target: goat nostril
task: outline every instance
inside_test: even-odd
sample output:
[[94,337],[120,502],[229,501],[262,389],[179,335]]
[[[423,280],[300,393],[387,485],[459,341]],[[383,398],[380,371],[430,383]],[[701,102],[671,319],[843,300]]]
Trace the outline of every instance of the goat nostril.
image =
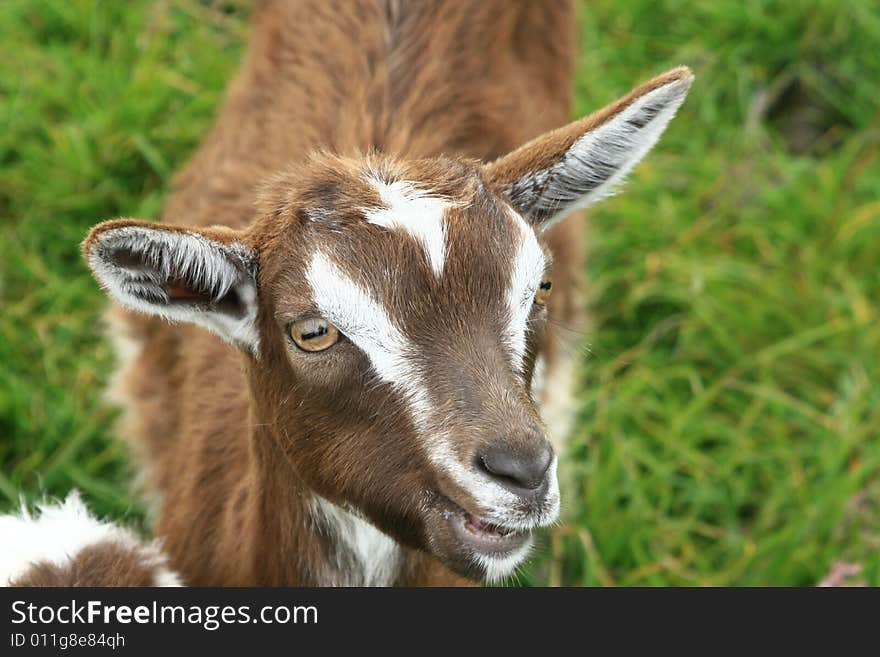
[[547,472],[553,459],[553,451],[549,444],[545,443],[537,452],[524,453],[512,450],[504,445],[490,447],[477,456],[478,466],[499,483],[509,489],[513,489],[517,492],[521,492],[525,489],[533,491],[539,488],[544,484]]

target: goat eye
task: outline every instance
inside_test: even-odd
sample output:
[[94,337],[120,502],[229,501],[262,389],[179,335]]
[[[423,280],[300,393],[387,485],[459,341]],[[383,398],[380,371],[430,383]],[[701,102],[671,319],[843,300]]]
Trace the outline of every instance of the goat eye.
[[327,349],[336,343],[340,336],[338,329],[333,325],[321,318],[308,318],[288,324],[288,334],[298,348],[308,352],[319,352]]
[[541,282],[535,295],[534,302],[539,305],[544,306],[546,304],[551,292],[552,286],[552,282],[548,280]]

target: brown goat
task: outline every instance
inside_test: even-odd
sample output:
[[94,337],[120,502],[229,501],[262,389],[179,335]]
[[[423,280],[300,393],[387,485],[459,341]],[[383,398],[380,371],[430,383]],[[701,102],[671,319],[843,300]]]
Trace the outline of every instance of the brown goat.
[[[83,245],[96,279],[125,310],[116,310],[116,334],[135,347],[113,389],[128,407],[124,425],[143,468],[145,489],[156,501],[156,531],[185,582],[194,585],[429,585],[492,581],[510,574],[528,554],[532,529],[552,523],[560,511],[555,457],[534,399],[566,400],[571,369],[554,326],[579,320],[577,285],[583,247],[581,221],[556,222],[610,193],[654,144],[684,99],[693,78],[683,67],[657,77],[601,111],[561,128],[569,114],[576,22],[569,2],[518,0],[451,0],[444,2],[280,0],[263,3],[255,13],[249,54],[210,135],[175,183],[161,224],[122,219],[97,225]],[[532,392],[532,378],[539,359],[548,388]]]

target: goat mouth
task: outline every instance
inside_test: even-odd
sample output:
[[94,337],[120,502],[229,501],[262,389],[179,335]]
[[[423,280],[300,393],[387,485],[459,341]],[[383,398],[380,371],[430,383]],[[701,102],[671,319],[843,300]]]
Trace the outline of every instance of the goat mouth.
[[444,511],[444,516],[458,541],[480,554],[491,556],[503,556],[522,547],[530,540],[531,530],[506,527],[483,520],[447,499],[448,508]]

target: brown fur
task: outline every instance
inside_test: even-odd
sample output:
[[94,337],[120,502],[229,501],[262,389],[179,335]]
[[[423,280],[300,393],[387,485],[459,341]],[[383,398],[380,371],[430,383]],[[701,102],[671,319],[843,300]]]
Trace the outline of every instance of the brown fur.
[[[500,340],[507,311],[503,297],[519,235],[510,219],[509,194],[517,175],[560,158],[579,135],[615,115],[641,95],[685,72],[676,70],[647,84],[609,108],[531,143],[487,166],[481,165],[565,122],[569,109],[575,18],[568,2],[462,0],[414,3],[384,0],[278,2],[266,2],[256,14],[248,59],[205,143],[177,179],[163,218],[167,234],[197,233],[223,249],[241,247],[255,255],[259,348],[244,354],[193,325],[172,325],[126,312],[120,316],[142,351],[123,376],[121,393],[131,401],[125,425],[145,470],[147,492],[162,497],[156,528],[175,568],[192,585],[307,585],[340,581],[349,565],[311,506],[316,495],[359,512],[404,547],[395,584],[462,584],[481,575],[456,559],[443,519],[451,505],[481,513],[474,497],[426,460],[411,418],[387,385],[378,385],[364,354],[344,340],[319,357],[296,349],[286,335],[288,323],[315,312],[306,280],[307,262],[317,249],[330,253],[349,278],[376,294],[415,345],[421,374],[430,378],[431,398],[441,415],[459,461],[472,464],[486,448],[501,441],[513,454],[532,457],[547,449],[540,421],[529,397],[529,381],[537,353],[547,356],[551,372],[560,355],[552,327],[579,320],[577,280],[581,265],[583,223],[570,220],[544,233],[544,248],[553,260],[554,294],[547,313],[539,303],[532,306],[524,381],[514,375]],[[383,205],[367,178],[408,182],[451,203],[446,216],[447,261],[442,279],[433,276],[426,256],[410,236],[363,222],[364,209]],[[125,219],[96,226],[83,246],[88,257],[99,247],[136,268],[150,264],[129,252],[104,246],[115,233],[152,225]],[[171,281],[177,300],[210,308],[221,300]],[[520,513],[539,514],[542,501],[522,499]]]
[[[504,288],[511,264],[507,258],[516,241],[502,206],[482,184],[477,163],[466,161],[413,161],[408,165],[368,159],[387,176],[432,183],[432,188],[460,203],[448,216],[450,250],[441,291],[432,292],[434,278],[419,250],[406,238],[363,223],[360,210],[379,201],[360,180],[361,161],[321,155],[311,160],[292,180],[288,174],[275,177],[262,198],[263,216],[275,217],[272,222],[258,222],[242,237],[260,253],[263,308],[260,317],[261,352],[259,358],[236,368],[237,353],[195,328],[175,327],[170,360],[163,350],[146,348],[138,363],[163,362],[168,374],[185,373],[176,382],[175,416],[183,421],[168,433],[149,431],[140,447],[154,477],[146,486],[168,499],[193,501],[189,504],[164,505],[158,526],[175,568],[184,572],[187,582],[264,583],[319,583],[316,573],[330,570],[323,537],[316,533],[306,506],[313,491],[332,501],[358,503],[382,529],[413,548],[425,545],[419,522],[386,515],[393,503],[406,500],[403,516],[415,515],[431,471],[414,440],[389,442],[388,435],[411,433],[401,409],[387,401],[387,390],[369,385],[369,366],[351,345],[340,345],[315,370],[307,358],[289,365],[292,354],[283,334],[284,318],[294,318],[309,311],[302,267],[316,244],[340,254],[347,274],[379,290],[384,272],[371,262],[380,251],[408,269],[397,269],[396,285],[381,301],[399,316],[443,316],[467,328],[489,320],[487,335],[501,334],[506,310],[493,292]],[[508,427],[510,447],[527,451],[543,445],[539,422],[526,397],[508,399],[513,383],[504,379],[506,356],[487,341],[474,343],[450,329],[444,338],[428,333],[418,343],[438,398],[456,400],[446,415],[458,419],[459,449],[474,451],[498,438],[492,427]],[[434,583],[431,573],[443,572],[442,584],[461,581],[418,552],[411,552],[401,571],[401,582]],[[140,369],[128,383],[138,387],[128,393],[143,403],[170,392]],[[87,251],[107,232],[148,223],[127,220],[104,223],[89,236]],[[152,414],[132,414],[140,423],[169,423],[169,414],[159,405]],[[227,229],[209,228],[199,232],[222,244],[232,240]],[[469,509],[474,501],[448,481],[444,490]],[[163,325],[146,323],[140,339],[168,334]],[[486,253],[471,251],[491,238],[498,249]],[[303,216],[318,211],[333,218],[315,222]],[[468,278],[483,281],[480,290],[459,285]],[[334,399],[333,410],[314,403],[323,396]],[[220,558],[227,549],[241,558],[227,564]],[[249,430],[253,432],[249,442],[234,439]],[[384,466],[373,476],[369,471],[371,462]],[[290,399],[310,400],[309,405],[285,403]],[[206,546],[219,551],[205,560]],[[391,489],[387,473],[399,477]],[[342,382],[334,370],[349,372]],[[280,567],[280,572],[265,573],[268,566]],[[249,563],[262,570],[247,572]]]
[[[550,378],[562,359],[555,327],[579,320],[577,275],[581,268],[581,223],[572,219],[539,236],[556,282],[548,310],[529,287],[523,299],[507,299],[512,274],[547,281],[551,273],[518,268],[520,247],[530,263],[541,261],[517,208],[536,227],[556,213],[560,176],[541,173],[556,162],[567,171],[571,144],[658,86],[691,79],[684,68],[655,79],[604,110],[502,155],[566,120],[574,22],[568,2],[404,2],[367,0],[342,3],[276,1],[257,12],[249,56],[210,136],[174,185],[162,226],[131,220],[109,221],[94,228],[83,246],[98,279],[121,301],[148,312],[202,324],[228,337],[240,351],[192,325],[173,326],[129,313],[117,313],[141,351],[122,377],[119,390],[129,401],[127,430],[143,464],[146,492],[161,497],[156,528],[175,567],[189,584],[286,585],[342,583],[457,584],[510,571],[474,557],[462,519],[490,518],[500,509],[506,527],[547,523],[556,512],[546,468],[535,477],[545,486],[500,499],[483,490],[491,450],[522,463],[549,463],[550,450],[529,391],[537,354],[547,358]],[[319,252],[381,309],[358,300],[359,319],[329,307],[344,337],[324,353],[303,351],[290,338],[289,326],[321,314],[309,276]],[[446,203],[443,219],[445,262],[441,276],[433,271],[429,255],[411,235],[363,220],[385,206],[379,190],[402,182]],[[397,340],[395,330],[406,337],[405,374],[382,375],[370,339]],[[388,571],[368,580],[372,550],[389,550],[387,539],[372,538],[354,512],[395,540],[401,555],[374,561]],[[526,313],[525,354],[504,337],[516,313]],[[395,324],[358,337],[358,324],[384,312]],[[617,123],[640,131],[661,108],[652,107]],[[451,466],[484,472],[476,482],[463,483]],[[688,85],[669,86],[679,103]],[[412,391],[425,395],[423,407],[412,406]],[[577,169],[573,190],[589,177]],[[398,378],[428,382],[423,390]]]
[[[354,1],[339,5],[318,0],[299,2],[266,2],[254,18],[251,45],[243,71],[232,86],[217,123],[194,158],[175,180],[164,221],[201,227],[220,223],[242,229],[254,219],[255,187],[268,175],[318,148],[350,154],[376,149],[412,157],[448,154],[490,160],[568,119],[575,21],[569,2],[534,3],[530,1],[421,3]],[[272,431],[279,420],[271,401],[286,386],[264,380],[256,390],[248,383],[250,366],[239,353],[198,327],[176,326],[124,312],[129,333],[144,345],[141,355],[124,376],[124,393],[133,403],[126,420],[136,452],[147,467],[146,491],[164,498],[156,529],[164,541],[173,565],[190,585],[239,584],[291,585],[312,584],[328,554],[303,505],[310,492]],[[560,283],[572,281],[580,267],[580,224],[574,220],[558,227],[547,238],[556,255],[555,276]],[[420,551],[407,549],[400,584],[457,584],[465,581]],[[279,222],[275,235],[262,235],[261,251],[274,253],[286,247]],[[555,295],[569,309],[573,287],[558,283]],[[284,419],[289,422],[315,422],[304,417]],[[225,235],[212,229],[211,236],[223,239]]]
[[35,563],[25,572],[8,585],[12,587],[136,587],[160,586],[161,566],[155,563],[155,555],[146,554],[138,546],[126,546],[111,540],[107,540],[87,546],[79,551],[73,558],[61,565],[45,561]]

